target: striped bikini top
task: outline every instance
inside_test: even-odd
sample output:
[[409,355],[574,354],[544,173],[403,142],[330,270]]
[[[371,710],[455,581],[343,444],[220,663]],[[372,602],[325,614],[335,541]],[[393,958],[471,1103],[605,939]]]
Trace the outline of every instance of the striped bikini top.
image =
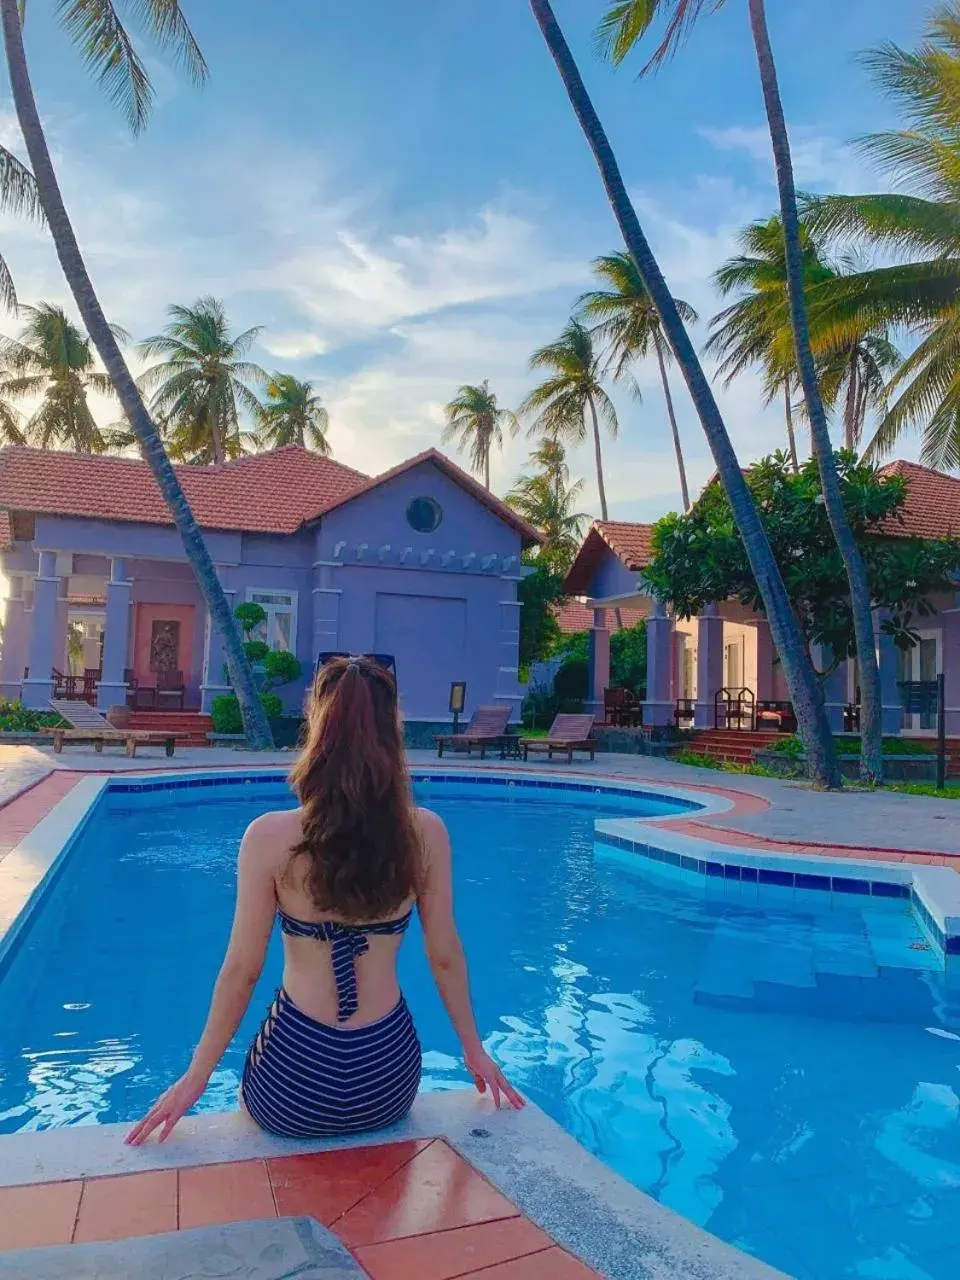
[[347,1021],[358,1010],[358,995],[355,960],[369,950],[368,935],[399,935],[406,931],[412,916],[412,909],[397,919],[385,922],[356,925],[347,925],[332,921],[308,922],[297,919],[278,908],[277,914],[282,932],[290,936],[314,938],[332,943],[332,965],[338,1000],[337,1022]]

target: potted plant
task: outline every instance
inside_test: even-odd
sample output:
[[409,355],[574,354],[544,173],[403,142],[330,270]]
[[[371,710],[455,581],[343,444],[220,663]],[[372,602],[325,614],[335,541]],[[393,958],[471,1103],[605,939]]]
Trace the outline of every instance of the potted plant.
[[[251,638],[253,631],[268,620],[265,610],[256,602],[243,602],[235,608],[234,613],[244,635],[244,649],[258,683],[262,705],[270,723],[275,745],[280,749],[297,745],[302,721],[300,716],[284,715],[282,701],[273,690],[299,678],[302,672],[302,665],[295,655],[285,650],[271,650],[264,641]],[[211,706],[214,734],[239,738],[244,731],[237,697],[232,693],[214,698]],[[229,672],[224,667],[224,680],[229,684]]]

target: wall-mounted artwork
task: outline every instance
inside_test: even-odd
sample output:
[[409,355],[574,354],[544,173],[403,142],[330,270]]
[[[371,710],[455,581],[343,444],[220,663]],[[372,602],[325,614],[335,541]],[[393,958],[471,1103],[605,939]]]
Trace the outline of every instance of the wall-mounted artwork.
[[170,672],[178,670],[180,642],[180,622],[176,620],[157,620],[152,623],[150,649],[150,670],[154,672]]

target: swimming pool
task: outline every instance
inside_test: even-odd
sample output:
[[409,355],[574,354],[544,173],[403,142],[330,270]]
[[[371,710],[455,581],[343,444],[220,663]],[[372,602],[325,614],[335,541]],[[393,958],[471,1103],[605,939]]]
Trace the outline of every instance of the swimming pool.
[[[728,897],[725,882],[679,883],[638,862],[633,874],[594,843],[594,821],[602,816],[670,811],[671,803],[601,794],[436,783],[421,788],[423,799],[443,815],[453,835],[460,926],[469,955],[479,1025],[509,1074],[549,1115],[631,1181],[705,1228],[805,1280],[853,1276],[895,1280],[945,1280],[953,1276],[960,1200],[960,999],[907,903],[757,887],[755,900]],[[258,812],[287,801],[280,783],[105,795],[0,978],[0,1132],[133,1119],[186,1064],[202,1022],[229,924],[236,845],[243,827]],[[426,1049],[425,1086],[446,1089],[466,1082],[414,930],[401,956],[402,979]],[[202,1103],[204,1110],[233,1108],[243,1053],[279,978],[279,943],[275,939],[249,1014]]]

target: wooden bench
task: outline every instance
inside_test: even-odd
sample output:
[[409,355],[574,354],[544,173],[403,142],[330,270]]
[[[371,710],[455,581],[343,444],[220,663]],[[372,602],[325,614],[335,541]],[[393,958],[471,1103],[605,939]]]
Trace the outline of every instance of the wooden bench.
[[126,757],[135,758],[138,745],[164,745],[166,757],[173,757],[177,739],[182,739],[189,735],[162,733],[147,731],[115,730],[111,732],[95,729],[55,728],[53,732],[53,751],[57,754],[61,753],[65,743],[93,744],[96,752],[101,754],[105,743],[124,743]]

